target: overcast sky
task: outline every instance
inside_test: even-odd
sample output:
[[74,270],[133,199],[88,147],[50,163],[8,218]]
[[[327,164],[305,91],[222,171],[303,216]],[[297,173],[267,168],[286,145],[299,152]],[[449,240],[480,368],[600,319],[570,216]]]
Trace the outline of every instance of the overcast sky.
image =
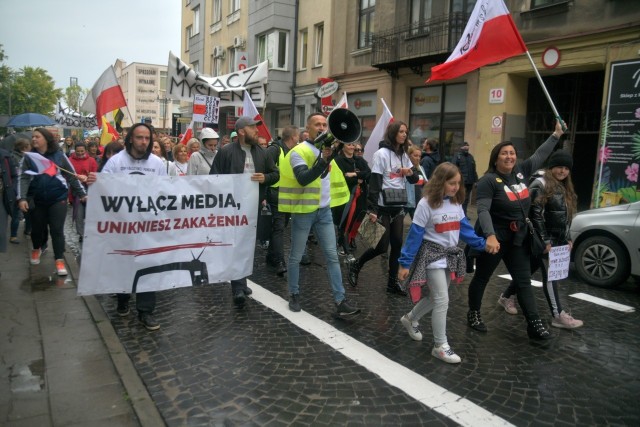
[[77,77],[79,86],[90,89],[105,69],[119,58],[128,63],[138,62],[167,65],[170,50],[180,57],[181,0],[0,0],[0,42],[8,59],[4,63],[15,70],[27,66],[44,68],[55,81],[57,88],[67,88],[71,77]]

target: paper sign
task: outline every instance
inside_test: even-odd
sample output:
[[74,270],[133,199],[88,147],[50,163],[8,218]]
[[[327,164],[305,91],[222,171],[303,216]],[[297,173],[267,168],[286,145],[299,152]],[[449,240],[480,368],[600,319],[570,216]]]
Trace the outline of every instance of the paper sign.
[[552,247],[549,253],[548,281],[557,281],[568,277],[569,272],[570,254],[570,249],[569,245],[564,245],[562,246]]
[[200,95],[195,95],[193,103],[193,116],[192,120],[196,122],[211,123],[218,123],[219,118],[220,98],[212,96]]

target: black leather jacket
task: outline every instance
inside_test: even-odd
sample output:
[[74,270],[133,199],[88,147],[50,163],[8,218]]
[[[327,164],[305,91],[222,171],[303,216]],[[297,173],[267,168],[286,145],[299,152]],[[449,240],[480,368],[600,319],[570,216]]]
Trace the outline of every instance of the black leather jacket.
[[530,218],[533,223],[535,228],[540,232],[545,242],[550,243],[554,246],[563,245],[570,241],[570,237],[569,230],[571,221],[568,216],[566,203],[562,192],[557,192],[543,205],[538,198],[544,193],[544,178],[536,178],[529,187],[531,200],[533,201],[529,214]]

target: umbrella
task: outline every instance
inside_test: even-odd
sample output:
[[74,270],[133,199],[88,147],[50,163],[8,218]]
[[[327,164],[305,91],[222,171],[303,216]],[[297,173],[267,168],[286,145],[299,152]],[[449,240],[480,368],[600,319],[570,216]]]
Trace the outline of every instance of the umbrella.
[[9,127],[18,127],[22,128],[26,127],[45,126],[51,126],[57,124],[54,120],[47,116],[41,114],[35,113],[23,113],[25,114],[16,115],[10,119],[6,126]]

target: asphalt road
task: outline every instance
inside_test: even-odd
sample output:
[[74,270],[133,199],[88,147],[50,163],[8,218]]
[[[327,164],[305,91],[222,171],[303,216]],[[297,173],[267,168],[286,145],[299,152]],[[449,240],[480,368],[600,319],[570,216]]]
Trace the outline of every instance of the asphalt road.
[[[132,315],[122,318],[115,313],[116,299],[105,295],[98,298],[168,426],[249,425],[640,425],[640,323],[637,309],[640,304],[640,287],[632,280],[613,290],[595,288],[580,282],[572,275],[562,282],[561,298],[566,309],[586,324],[577,330],[552,329],[555,339],[542,343],[527,339],[525,318],[508,314],[495,302],[509,280],[497,276],[507,273],[502,265],[485,292],[482,313],[490,331],[481,334],[466,326],[467,286],[471,278],[451,287],[447,331],[450,345],[463,358],[460,365],[448,365],[432,357],[429,319],[423,319],[421,326],[425,339],[420,343],[410,339],[398,319],[412,307],[406,298],[386,294],[386,259],[378,258],[367,264],[360,274],[360,285],[355,289],[346,284],[347,294],[364,312],[353,320],[336,319],[320,248],[310,244],[313,264],[303,268],[301,276],[301,313],[290,313],[286,306],[287,291],[286,278],[280,278],[264,263],[264,250],[257,248],[252,277],[255,298],[238,310],[231,301],[230,285],[210,285],[159,292],[156,316],[162,326],[158,332],[147,332]],[[629,307],[623,312],[575,297],[580,293]],[[536,290],[539,311],[549,325],[550,315],[541,289]],[[67,224],[68,244],[77,251],[77,236]]]

